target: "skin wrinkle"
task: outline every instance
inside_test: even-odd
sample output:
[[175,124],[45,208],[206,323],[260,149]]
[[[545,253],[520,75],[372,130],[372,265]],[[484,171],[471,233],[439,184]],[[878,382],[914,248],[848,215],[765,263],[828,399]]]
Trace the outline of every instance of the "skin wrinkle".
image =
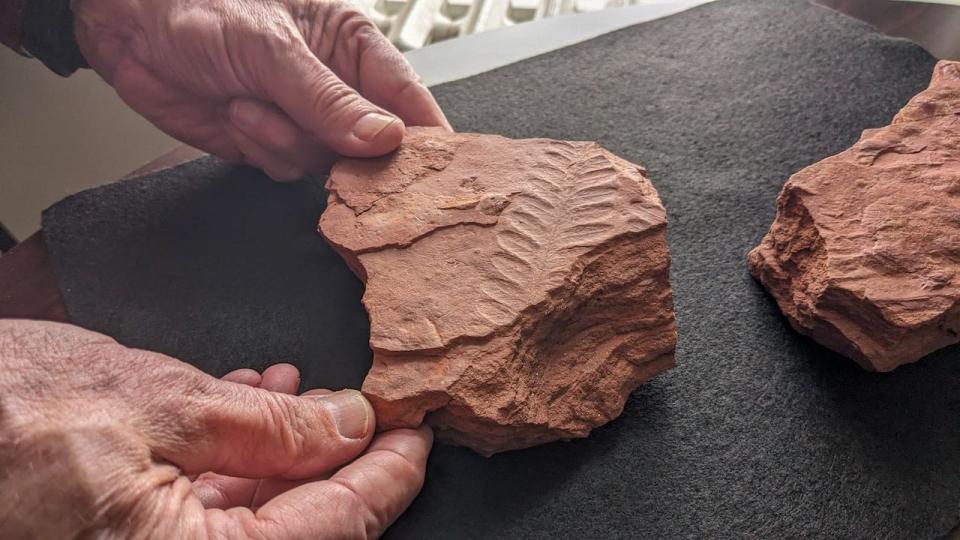
[[[334,153],[362,156],[390,152],[400,141],[403,129],[400,123],[366,142],[350,135],[355,122],[367,112],[378,110],[359,94],[358,89],[387,92],[398,83],[416,77],[403,57],[376,32],[373,24],[347,4],[310,0],[180,1],[167,4],[113,0],[82,0],[76,3],[77,41],[87,61],[116,88],[121,98],[163,131],[198,148],[232,161],[241,161],[262,168],[279,179],[291,180],[302,171],[326,173]],[[278,131],[242,130],[249,140],[242,141],[228,128],[233,122],[224,112],[232,99],[253,98],[264,108],[283,102],[275,121],[288,125],[295,143],[286,135],[282,141],[271,141]],[[396,104],[390,114],[422,124],[445,125],[445,119],[428,91]],[[358,55],[370,47],[378,48],[380,65],[360,74]]]
[[[225,30],[226,22],[221,20],[219,23],[221,30],[216,38],[220,40],[221,46],[223,50],[230,50],[230,33]],[[234,74],[243,72],[237,69],[238,68],[232,55],[227,55],[226,60],[230,67],[230,72]],[[239,88],[250,85],[245,85],[233,75],[228,84],[232,84]]]
[[335,53],[339,58],[335,58],[337,65],[343,66],[346,79],[362,93],[363,89],[360,75],[361,71],[361,63],[364,52],[371,49],[369,42],[370,32],[379,33],[378,29],[366,18],[357,13],[352,16],[348,17],[342,22],[338,31],[348,37],[343,40],[344,46]]
[[[21,408],[4,397],[4,420],[0,427],[0,459],[7,474],[0,476],[0,486],[6,492],[35,494],[27,498],[7,499],[0,509],[5,530],[15,537],[81,536],[109,538],[232,538],[299,537],[319,529],[335,537],[353,537],[357,524],[369,524],[378,533],[405,508],[422,486],[426,453],[431,439],[426,431],[387,432],[379,437],[370,454],[363,455],[329,481],[318,470],[298,472],[315,478],[311,481],[247,480],[211,474],[203,475],[204,488],[226,499],[243,500],[245,493],[225,491],[245,488],[248,502],[263,505],[259,510],[206,511],[197,497],[183,465],[218,467],[228,462],[231,470],[290,470],[322,457],[307,453],[319,448],[331,453],[322,465],[325,471],[350,461],[371,441],[374,419],[368,416],[367,437],[361,441],[340,438],[321,400],[296,398],[262,388],[215,380],[190,367],[158,354],[129,349],[94,334],[59,324],[28,321],[0,321],[0,360],[8,371],[33,365],[49,373],[51,392]],[[300,374],[288,365],[252,377],[247,372],[236,378],[280,389],[296,389]],[[31,380],[0,379],[0,396],[21,396]],[[29,349],[33,354],[7,355],[12,343],[32,334],[45,338],[18,349]],[[305,497],[281,497],[279,503],[267,498],[290,489],[301,490]],[[64,363],[63,351],[85,351]],[[337,485],[342,482],[354,489],[348,498]],[[252,498],[262,488],[267,495],[258,503]],[[46,345],[59,353],[48,357],[40,345]],[[390,493],[382,493],[376,486],[391,485]],[[61,390],[66,383],[72,387],[68,397]],[[115,366],[126,366],[125,371],[114,373]],[[102,343],[102,349],[91,348],[91,343]]]
[[366,504],[354,487],[341,478],[335,476],[330,480],[332,487],[336,488],[335,493],[341,495],[332,497],[332,498],[340,502],[336,506],[347,506],[346,515],[355,516],[367,516],[363,521],[363,527],[365,531],[366,537],[375,537],[379,528],[378,517],[376,516],[366,508]]
[[175,522],[174,518],[179,514],[182,506],[181,502],[185,495],[182,488],[180,497],[172,496],[177,490],[178,473],[173,471],[167,475],[159,474],[157,469],[153,468],[132,487],[133,494],[124,492],[131,491],[131,486],[124,486],[116,479],[106,478],[104,483],[117,486],[116,490],[110,493],[111,497],[97,502],[103,513],[97,521],[103,523],[106,528],[114,516],[134,516],[134,520],[141,524],[140,531],[130,529],[129,534],[155,529],[162,529],[162,524]]
[[[286,69],[286,66],[299,61],[300,49],[299,39],[291,27],[292,23],[286,16],[284,19],[262,24],[256,31],[253,39],[260,42],[259,48],[267,52],[268,61],[263,63],[250,62],[249,58],[243,65],[236,66],[243,72],[248,71],[257,74],[256,82],[244,86],[248,88],[263,89],[254,91],[254,96],[264,100],[270,100],[269,90],[276,69]],[[248,47],[250,38],[241,34],[233,36],[237,39],[234,44],[235,48]]]
[[[281,395],[296,390],[298,373],[291,365],[242,378],[252,386],[223,382],[162,354],[130,349],[105,336],[63,324],[0,319],[0,459],[7,474],[0,475],[0,490],[15,494],[16,521],[9,522],[10,505],[3,506],[5,533],[17,537],[187,538],[264,537],[271,531],[298,538],[321,529],[325,535],[350,537],[373,518],[384,526],[408,506],[421,488],[432,435],[428,429],[374,435],[375,419],[363,397],[356,401],[368,407],[360,440],[341,437],[331,411],[320,402]],[[446,120],[429,91],[408,92],[417,79],[407,61],[362,15],[346,3],[317,0],[174,0],[164,3],[121,0],[73,0],[75,35],[82,55],[128,105],[166,133],[221,158],[261,167],[278,178],[291,179],[303,171],[325,172],[337,155],[368,156],[387,154],[401,143],[404,122],[446,127]],[[349,462],[338,479],[362,478],[359,489],[388,485],[392,488],[361,493],[364,505],[303,506],[311,497],[325,501],[334,485],[326,475]],[[373,438],[379,451],[395,446],[414,458],[415,467],[394,477],[363,451]],[[186,474],[198,474],[203,488],[216,500],[246,500],[262,508],[206,511]],[[354,136],[354,123],[373,110],[398,117],[366,141]],[[229,108],[236,102],[253,107],[252,122],[235,124]],[[294,482],[261,474],[292,473],[312,480]],[[258,517],[293,516],[267,528]],[[302,498],[281,496],[291,488],[306,495]],[[394,100],[397,86],[404,90],[404,100]]]
[[[272,394],[265,396],[266,409],[272,417],[269,421],[272,425],[290,427],[281,431],[279,439],[284,447],[284,456],[300,456],[304,454],[307,429],[303,423],[304,419],[291,410],[289,403]],[[279,468],[284,474],[296,465],[297,461],[292,461]]]
[[[317,19],[324,21],[318,26],[323,29],[319,35],[313,34],[314,40],[308,41],[311,45],[310,49],[319,59],[325,63],[336,59],[332,58],[334,53],[333,44],[341,42],[341,36],[340,32],[342,23],[339,19],[338,13],[342,13],[342,10],[338,9],[329,11],[325,8],[332,8],[334,4],[328,4],[321,7],[317,6]],[[318,25],[314,24],[309,24],[310,29],[315,29]],[[343,4],[335,4],[340,8]]]
[[[379,31],[373,24],[364,20],[359,22],[348,31],[350,37],[344,41],[344,47],[337,51],[333,59],[333,63],[338,66],[344,74],[344,80],[356,88],[361,94],[369,97],[376,105],[384,106],[378,98],[385,93],[393,94],[393,82],[389,77],[388,73],[401,73],[403,78],[408,79],[417,77],[405,62],[399,62],[397,68],[385,70],[383,65],[376,67],[385,73],[383,80],[379,81],[377,85],[370,87],[364,85],[363,58],[369,52],[376,52],[376,40],[380,36]],[[393,47],[381,42],[379,46]]]
[[[318,72],[316,76],[317,80],[315,87],[320,89],[313,98],[310,111],[317,117],[325,119],[325,123],[333,123],[337,120],[332,115],[342,114],[346,111],[350,111],[357,102],[356,95],[330,72]],[[316,128],[311,128],[312,134],[318,138],[323,134],[312,130]]]

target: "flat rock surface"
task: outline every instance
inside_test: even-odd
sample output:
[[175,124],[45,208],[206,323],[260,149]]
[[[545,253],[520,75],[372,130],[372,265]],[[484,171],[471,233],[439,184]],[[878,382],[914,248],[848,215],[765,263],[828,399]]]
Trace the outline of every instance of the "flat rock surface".
[[778,215],[761,244],[749,254],[750,272],[766,286],[797,331],[853,359],[868,370],[888,371],[960,340],[960,63],[942,62],[937,65],[930,87],[912,99],[887,127],[866,130],[853,147],[806,168],[789,178],[778,199]]
[[620,414],[629,393],[641,382],[673,365],[676,331],[670,287],[665,211],[644,170],[607,152],[595,143],[535,139],[515,140],[493,135],[454,134],[438,129],[412,128],[399,151],[381,159],[341,159],[328,179],[329,201],[320,223],[321,232],[366,283],[363,301],[370,316],[373,365],[362,387],[376,408],[379,428],[416,427],[426,419],[442,439],[486,454],[585,435]]

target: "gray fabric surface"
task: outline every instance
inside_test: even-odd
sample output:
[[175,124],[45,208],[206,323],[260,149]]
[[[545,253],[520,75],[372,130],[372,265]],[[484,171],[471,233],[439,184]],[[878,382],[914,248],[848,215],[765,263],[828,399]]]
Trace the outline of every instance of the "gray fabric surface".
[[[760,240],[773,217],[775,196],[791,172],[851,145],[862,129],[882,125],[927,82],[934,61],[917,46],[880,36],[861,24],[801,1],[735,0],[713,4],[434,89],[456,129],[528,136],[597,140],[617,154],[646,166],[668,209],[674,288],[680,336],[676,368],[642,386],[629,401],[622,417],[585,439],[483,458],[459,448],[439,447],[432,453],[424,492],[387,535],[396,538],[638,537],[657,538],[934,538],[960,520],[960,352],[955,346],[889,374],[870,374],[793,332],[765,293],[747,275],[744,254]],[[49,209],[44,218],[46,235],[72,320],[130,344],[174,354],[217,375],[236,367],[291,360],[305,372],[305,385],[358,385],[369,363],[359,285],[312,230],[323,203],[317,181],[291,186],[273,185],[256,172],[205,160],[171,171],[82,193]]]

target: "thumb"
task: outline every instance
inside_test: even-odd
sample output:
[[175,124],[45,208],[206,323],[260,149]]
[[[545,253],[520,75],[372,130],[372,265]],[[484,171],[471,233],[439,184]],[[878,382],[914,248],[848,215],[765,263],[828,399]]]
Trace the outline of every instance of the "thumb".
[[178,403],[178,428],[173,437],[155,433],[153,448],[156,455],[179,466],[187,475],[209,471],[226,475],[253,478],[280,476],[291,478],[304,478],[328,471],[352,460],[366,448],[375,430],[375,417],[371,405],[357,390],[344,390],[330,394],[297,397],[212,379],[205,384],[204,390],[185,397],[187,403]]
[[383,155],[395,149],[402,141],[405,129],[402,121],[384,109],[373,104],[344,82],[317,58],[304,43],[297,43],[296,49],[286,61],[271,63],[270,76],[265,79],[263,92],[305,131],[338,154],[354,157],[371,157]]

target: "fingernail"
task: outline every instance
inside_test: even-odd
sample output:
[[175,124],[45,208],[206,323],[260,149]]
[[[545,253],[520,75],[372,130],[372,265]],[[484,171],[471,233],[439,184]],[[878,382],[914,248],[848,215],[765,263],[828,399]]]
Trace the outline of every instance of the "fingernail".
[[330,394],[315,396],[309,396],[324,403],[335,420],[338,432],[344,437],[352,439],[360,439],[365,437],[368,433],[370,421],[370,406],[365,397],[358,390],[343,390]]
[[378,113],[369,113],[361,118],[355,123],[353,130],[353,134],[360,139],[368,142],[372,141],[385,129],[398,120],[394,117]]
[[262,108],[248,101],[242,100],[236,100],[231,103],[230,112],[232,120],[242,128],[249,129],[253,129],[257,127],[264,113]]

